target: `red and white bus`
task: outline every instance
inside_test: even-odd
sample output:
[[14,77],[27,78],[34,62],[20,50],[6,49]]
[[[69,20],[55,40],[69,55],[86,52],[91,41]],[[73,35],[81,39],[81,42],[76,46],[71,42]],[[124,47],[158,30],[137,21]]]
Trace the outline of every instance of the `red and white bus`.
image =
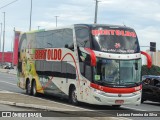
[[25,89],[27,94],[33,95],[35,96],[39,93],[55,95],[63,97],[67,97],[73,104],[77,104],[78,101],[92,104],[105,105],[110,105],[119,106],[123,104],[140,104],[141,100],[141,93],[142,89],[141,78],[141,64],[142,66],[141,54],[147,55],[148,61],[148,66],[151,67],[151,60],[149,55],[145,52],[141,52],[137,36],[134,30],[131,28],[123,26],[108,25],[94,24],[76,24],[68,27],[44,30],[22,33],[20,39],[19,43],[18,58],[18,83],[17,83],[20,88]]

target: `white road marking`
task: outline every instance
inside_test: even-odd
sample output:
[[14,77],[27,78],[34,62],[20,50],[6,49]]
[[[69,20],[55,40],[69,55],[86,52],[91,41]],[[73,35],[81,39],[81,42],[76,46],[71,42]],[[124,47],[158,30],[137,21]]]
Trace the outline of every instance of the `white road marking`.
[[16,84],[4,81],[0,81],[2,83],[4,83],[16,86],[18,85]]
[[6,90],[0,89],[0,93],[13,93],[11,92]]
[[148,110],[137,109],[137,108],[125,107],[123,105],[123,108],[126,108],[131,110],[142,111],[146,111]]

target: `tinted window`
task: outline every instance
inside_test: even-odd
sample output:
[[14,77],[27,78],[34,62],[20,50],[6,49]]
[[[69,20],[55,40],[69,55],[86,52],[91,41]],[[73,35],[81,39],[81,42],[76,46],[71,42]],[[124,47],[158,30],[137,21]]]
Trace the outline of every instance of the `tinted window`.
[[76,29],[76,33],[77,45],[77,46],[81,47],[85,47],[90,48],[90,42],[89,37],[90,39],[89,34],[89,29],[86,27],[76,27],[75,31]]
[[45,38],[44,40],[45,34],[44,36],[45,32],[37,32],[36,35],[36,41],[35,39],[36,43],[36,48],[45,48]]
[[63,45],[62,44],[63,48],[67,43],[68,45],[69,46],[73,45],[73,30],[71,29],[64,29],[63,34],[63,43],[62,41]]
[[26,41],[27,37],[26,39],[26,34],[23,34],[20,40],[19,46],[19,50],[17,51],[21,52],[19,51],[26,49],[27,45],[27,39]]
[[65,47],[66,44],[70,45],[73,44],[73,33],[72,29],[67,28],[65,29],[55,30],[40,32],[36,33],[36,38],[37,48],[61,48]]
[[136,34],[134,30],[129,28],[114,27],[106,26],[95,26],[97,27],[93,27],[91,33],[92,31],[93,41],[94,49],[99,51],[103,51],[111,53],[120,53],[124,54],[129,53],[139,53],[140,51],[138,40]]
[[49,31],[45,32],[45,46],[48,48],[55,48],[62,47],[63,41],[62,43],[63,39],[63,30],[51,30],[53,31]]

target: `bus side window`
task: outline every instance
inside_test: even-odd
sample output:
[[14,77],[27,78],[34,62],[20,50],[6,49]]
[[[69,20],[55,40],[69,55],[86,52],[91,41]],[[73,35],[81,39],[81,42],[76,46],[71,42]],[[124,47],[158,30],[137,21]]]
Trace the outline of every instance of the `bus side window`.
[[85,53],[84,53],[79,49],[82,48],[90,48],[91,44],[90,46],[90,34],[89,29],[88,27],[84,27],[80,26],[82,27],[76,27],[75,29],[76,37],[77,49],[79,61],[80,67],[80,71],[82,75],[86,78],[91,81],[92,79],[92,66],[91,68],[89,58],[90,56]]
[[90,36],[89,32],[89,28],[85,27],[77,27],[75,28],[76,36],[77,46],[85,48],[90,48],[90,40],[89,39],[90,37],[89,34]]
[[69,28],[67,28],[63,30],[63,43],[62,41],[63,45],[62,47],[68,48],[69,49],[73,51],[74,49],[73,36],[73,30]]

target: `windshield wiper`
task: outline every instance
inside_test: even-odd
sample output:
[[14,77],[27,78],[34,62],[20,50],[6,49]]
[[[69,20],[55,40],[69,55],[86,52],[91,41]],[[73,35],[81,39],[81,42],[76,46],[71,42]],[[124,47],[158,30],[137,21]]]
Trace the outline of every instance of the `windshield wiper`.
[[100,80],[101,81],[93,81],[101,85],[105,84],[104,83],[104,82]]
[[135,84],[137,86],[140,84],[136,82],[127,82],[123,83],[120,83],[125,85],[128,84]]

